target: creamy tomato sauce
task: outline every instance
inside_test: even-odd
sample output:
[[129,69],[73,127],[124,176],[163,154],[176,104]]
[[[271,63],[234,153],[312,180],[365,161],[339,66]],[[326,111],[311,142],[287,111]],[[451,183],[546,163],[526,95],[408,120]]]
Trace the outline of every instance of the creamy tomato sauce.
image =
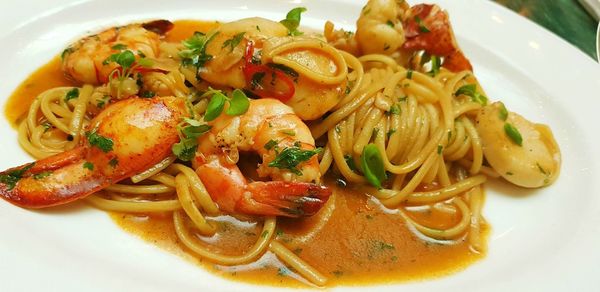
[[[333,188],[336,196],[334,213],[325,224],[319,224],[322,213],[306,219],[278,219],[276,237],[290,249],[329,278],[328,285],[346,285],[386,283],[431,278],[450,274],[463,269],[484,256],[471,250],[466,240],[458,239],[452,244],[442,244],[420,239],[407,225],[400,215],[382,207],[375,200],[351,187],[340,187],[330,180],[326,183]],[[197,257],[179,242],[174,230],[171,214],[138,215],[111,213],[113,220],[125,230],[142,238],[147,241],[200,265],[212,272],[227,278],[256,284],[301,287],[310,284],[280,262],[272,253],[268,252],[256,262],[247,265],[228,267],[215,264]],[[69,80],[65,79],[60,69],[60,57],[56,57],[25,80],[10,97],[6,106],[6,116],[13,127],[27,111],[33,99],[44,90],[59,86],[74,86]],[[260,235],[262,224],[223,215],[211,219],[219,230],[213,237],[196,237],[223,254],[238,254],[249,249]],[[453,215],[431,209],[412,213],[413,218],[431,227],[443,228],[460,221],[460,215]],[[169,41],[180,41],[188,37],[195,31],[207,31],[219,23],[183,20],[175,22],[175,28],[165,37]],[[487,238],[489,227],[483,224],[483,239]]]

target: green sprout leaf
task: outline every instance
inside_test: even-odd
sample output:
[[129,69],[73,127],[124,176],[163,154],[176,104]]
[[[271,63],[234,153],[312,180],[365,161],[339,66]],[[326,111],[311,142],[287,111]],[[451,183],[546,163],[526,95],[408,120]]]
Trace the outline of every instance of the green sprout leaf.
[[220,33],[218,32],[214,33],[208,37],[203,33],[199,32],[195,32],[193,36],[183,41],[182,43],[186,49],[179,52],[179,56],[180,56],[182,60],[182,64],[185,66],[190,65],[196,67],[197,69],[203,67],[206,62],[210,61],[213,57],[212,55],[206,53],[206,48],[211,41]]
[[207,106],[206,112],[204,118],[205,121],[211,121],[215,119],[220,115],[223,110],[225,102],[227,98],[226,96],[219,92],[217,92],[213,94],[213,95]]
[[308,10],[304,7],[298,7],[293,9],[288,12],[285,19],[280,21],[284,26],[288,29],[289,35],[294,36],[300,35],[303,33],[297,30],[298,26],[299,27],[301,19],[301,14]]
[[227,115],[235,116],[245,114],[248,109],[250,104],[249,99],[243,91],[239,89],[235,89],[232,94],[232,97],[230,101],[229,100],[230,105],[226,112]]

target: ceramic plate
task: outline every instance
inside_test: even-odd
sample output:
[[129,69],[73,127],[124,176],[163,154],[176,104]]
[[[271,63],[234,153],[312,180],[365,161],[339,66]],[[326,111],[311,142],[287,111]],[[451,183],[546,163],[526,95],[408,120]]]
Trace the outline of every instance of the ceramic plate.
[[[449,11],[460,44],[474,65],[475,72],[490,98],[503,100],[508,108],[533,120],[550,125],[562,150],[563,162],[561,177],[550,187],[530,192],[493,181],[486,185],[487,193],[484,215],[492,226],[487,257],[463,271],[444,278],[394,285],[376,286],[368,289],[395,291],[399,288],[414,291],[430,291],[443,288],[447,291],[589,291],[600,288],[600,170],[600,137],[597,133],[600,122],[600,66],[574,47],[522,17],[488,1],[471,0],[457,1],[435,1]],[[43,212],[20,209],[0,200],[0,285],[3,291],[182,291],[253,290],[260,287],[225,280],[119,229],[105,213],[91,208],[66,207]],[[0,68],[0,104],[4,105],[9,94],[34,70],[61,52],[66,45],[83,34],[108,26],[152,18],[180,19],[184,18],[230,20],[258,15],[279,21],[292,7],[305,6],[309,9],[303,17],[303,25],[321,29],[325,20],[332,20],[339,26],[352,29],[363,1],[321,0],[264,1],[236,0],[205,1],[77,0],[21,0],[0,2],[0,54],[2,61]],[[17,144],[17,136],[4,117],[0,117],[0,170],[32,160]],[[362,291],[362,287],[335,288]]]

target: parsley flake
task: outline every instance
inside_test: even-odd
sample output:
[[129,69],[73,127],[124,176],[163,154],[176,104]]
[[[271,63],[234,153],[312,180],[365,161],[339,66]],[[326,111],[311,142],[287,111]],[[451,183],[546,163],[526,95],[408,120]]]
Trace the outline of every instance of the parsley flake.
[[74,88],[70,90],[65,94],[64,101],[67,102],[72,99],[75,99],[79,97],[79,88]]
[[269,167],[273,167],[281,169],[286,169],[299,176],[303,173],[296,168],[301,163],[306,161],[310,159],[315,155],[319,154],[322,150],[322,148],[318,148],[311,150],[306,150],[302,149],[297,146],[289,147],[284,149],[277,155],[275,159],[268,164]]
[[91,131],[87,131],[85,134],[87,139],[91,146],[95,146],[101,150],[105,153],[107,153],[113,150],[113,148],[114,142],[109,138],[100,135],[96,133],[97,129],[95,128]]

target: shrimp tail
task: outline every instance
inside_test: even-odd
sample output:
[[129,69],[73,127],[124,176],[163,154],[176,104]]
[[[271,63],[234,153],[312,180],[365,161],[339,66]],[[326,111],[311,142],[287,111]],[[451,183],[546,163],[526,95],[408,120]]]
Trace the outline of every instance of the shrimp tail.
[[72,202],[109,184],[107,178],[97,171],[85,171],[84,147],[79,147],[74,149],[51,157],[0,173],[0,196],[14,205],[27,208],[43,208]]
[[406,42],[402,45],[403,49],[410,51],[414,51],[423,50],[429,54],[447,58],[442,65],[442,66],[452,71],[472,70],[472,66],[469,61],[464,55],[458,46],[457,42],[450,23],[448,14],[437,5],[425,4],[420,4],[411,7],[404,25],[406,37]]
[[[89,130],[79,146],[71,150],[19,167],[0,172],[0,197],[17,206],[28,208],[44,208],[68,203],[86,196],[112,184],[145,170],[171,155],[171,148],[179,140],[177,125],[187,111],[184,100],[174,97],[161,97],[150,99],[133,98],[117,102],[109,106],[91,122]],[[103,145],[98,145],[98,140],[102,140]]]
[[244,204],[238,204],[240,210],[250,213],[252,213],[253,209],[260,210],[260,214],[265,215],[292,217],[297,217],[310,216],[316,213],[327,201],[331,193],[331,189],[326,187],[311,183],[274,181],[268,182],[254,182],[249,184],[247,189],[252,196],[248,196],[244,197]]

